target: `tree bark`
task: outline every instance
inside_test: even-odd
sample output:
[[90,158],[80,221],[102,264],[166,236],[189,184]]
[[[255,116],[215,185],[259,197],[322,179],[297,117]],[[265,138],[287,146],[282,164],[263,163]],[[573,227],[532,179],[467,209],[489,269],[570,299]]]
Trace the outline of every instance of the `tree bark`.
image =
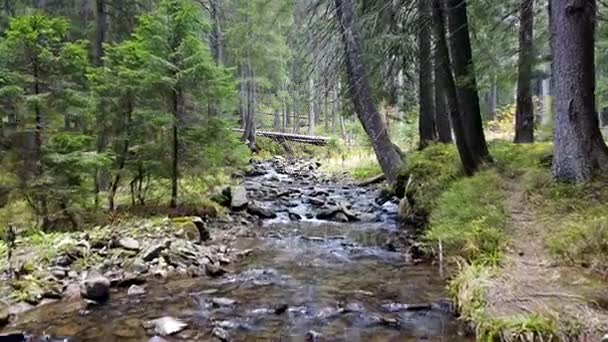
[[491,160],[484,134],[474,65],[469,31],[466,0],[446,0],[449,9],[447,13],[448,21],[448,29],[450,33],[450,52],[452,67],[457,87],[458,100],[464,131],[468,145],[475,163],[488,162]]
[[478,168],[479,164],[471,152],[462,120],[463,120],[458,102],[458,96],[455,82],[449,57],[448,45],[445,34],[444,8],[441,0],[432,0],[433,26],[436,39],[436,54],[441,71],[443,84],[443,88],[445,91],[450,117],[459,154],[464,171],[468,175],[472,175]]
[[183,108],[183,95],[180,88],[178,87],[172,91],[171,102],[171,110],[174,117],[173,129],[172,160],[171,174],[172,180],[172,189],[170,207],[175,209],[177,206],[178,194],[179,172],[179,128],[182,117],[181,112]]
[[115,197],[119,184],[120,184],[121,174],[125,167],[128,156],[130,145],[130,140],[133,108],[133,102],[129,95],[126,105],[127,109],[125,115],[126,119],[125,128],[125,136],[123,146],[121,153],[118,157],[118,165],[115,177],[110,188],[109,199],[109,210],[114,212],[115,208]]
[[554,140],[553,174],[558,181],[571,182],[588,182],[598,171],[608,171],[608,149],[602,138],[595,106],[595,52],[596,0],[551,0],[551,23],[556,93],[555,97],[556,121]]
[[437,140],[437,136],[435,118],[435,109],[433,96],[434,92],[433,85],[433,70],[431,45],[430,18],[430,8],[428,0],[418,0],[419,18],[420,28],[419,26],[418,47],[419,81],[419,134],[420,138],[419,149],[424,149],[431,142]]
[[[433,56],[435,71],[434,78],[435,114],[438,138],[439,142],[446,143],[452,143],[453,140],[452,135],[452,129],[449,116],[449,111],[447,107],[446,84],[443,63],[438,45],[439,37],[437,37],[437,30],[433,29],[433,33],[435,44],[435,48],[433,51]],[[432,26],[438,25],[433,17]],[[442,30],[444,30],[442,21]]]
[[213,51],[214,59],[217,65],[223,65],[224,61],[224,38],[222,28],[222,12],[223,4],[222,0],[211,0],[210,3],[211,14],[211,18],[213,22],[212,41],[212,47]]
[[400,151],[391,141],[385,124],[373,101],[368,78],[368,72],[362,60],[362,54],[359,35],[355,23],[355,16],[353,0],[335,0],[336,13],[345,51],[345,57],[349,87],[355,110],[371,142],[379,163],[390,184],[396,181],[402,162]]
[[534,142],[534,106],[531,92],[532,70],[534,62],[534,48],[533,41],[534,19],[534,0],[521,0],[520,5],[519,53],[517,102],[516,111],[515,143],[530,143]]
[[315,113],[315,96],[314,81],[312,77],[309,80],[309,97],[308,120],[308,135],[314,135],[315,133],[315,124],[316,120]]
[[94,50],[94,62],[95,66],[101,66],[103,63],[104,52],[103,45],[106,40],[107,30],[106,0],[95,0],[95,23],[96,27],[95,32],[95,38],[93,46]]

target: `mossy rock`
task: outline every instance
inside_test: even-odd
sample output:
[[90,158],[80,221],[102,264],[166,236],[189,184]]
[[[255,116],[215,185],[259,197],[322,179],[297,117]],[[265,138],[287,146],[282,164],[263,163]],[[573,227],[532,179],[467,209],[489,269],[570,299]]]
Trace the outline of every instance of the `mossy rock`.
[[193,221],[193,217],[180,217],[172,219],[176,232],[180,232],[180,235],[185,238],[192,241],[198,241],[200,237],[198,229]]

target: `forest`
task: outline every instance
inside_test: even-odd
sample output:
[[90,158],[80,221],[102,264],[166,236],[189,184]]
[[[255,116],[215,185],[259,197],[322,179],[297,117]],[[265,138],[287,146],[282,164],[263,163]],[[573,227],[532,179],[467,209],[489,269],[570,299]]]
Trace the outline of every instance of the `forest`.
[[145,0],[0,0],[0,341],[230,341],[291,339],[309,341],[608,341],[608,220],[608,144],[608,3],[598,0]]

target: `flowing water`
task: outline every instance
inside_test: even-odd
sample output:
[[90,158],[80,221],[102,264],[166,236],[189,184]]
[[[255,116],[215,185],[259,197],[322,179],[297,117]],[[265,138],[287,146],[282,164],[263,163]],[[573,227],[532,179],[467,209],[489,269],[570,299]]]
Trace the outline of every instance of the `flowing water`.
[[[278,213],[278,217],[255,226],[256,237],[237,239],[235,248],[252,250],[250,255],[232,266],[228,275],[216,279],[202,278],[149,282],[145,296],[133,297],[118,293],[106,304],[83,309],[79,302],[59,302],[41,307],[21,317],[15,328],[40,336],[47,334],[54,339],[64,337],[71,341],[163,341],[144,328],[146,321],[165,316],[172,316],[188,323],[188,328],[174,336],[163,338],[168,341],[204,341],[216,339],[221,335],[231,341],[473,341],[459,335],[459,327],[445,301],[445,282],[439,275],[435,266],[414,263],[396,242],[400,235],[395,223],[396,204],[389,202],[379,205],[375,200],[378,195],[375,190],[345,186],[318,179],[315,174],[275,164],[258,164],[264,172],[244,180],[249,194]],[[349,203],[352,211],[366,218],[360,222],[338,223],[314,219],[314,213],[320,207],[342,202]],[[296,214],[303,217],[301,221],[291,221]]]

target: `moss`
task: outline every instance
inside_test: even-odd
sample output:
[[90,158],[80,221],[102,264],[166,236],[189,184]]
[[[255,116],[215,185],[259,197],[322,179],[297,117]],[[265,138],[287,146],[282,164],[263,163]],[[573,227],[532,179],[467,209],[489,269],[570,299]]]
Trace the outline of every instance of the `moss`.
[[370,160],[372,161],[367,161],[362,163],[358,165],[352,170],[351,174],[354,179],[359,180],[365,180],[383,173],[378,164],[375,160]]
[[508,218],[504,206],[504,195],[501,189],[501,179],[497,172],[492,170],[488,170],[479,173],[473,177],[463,179],[455,183],[439,197],[436,207],[431,214],[430,227],[425,236],[427,241],[434,244],[439,242],[443,244],[445,252],[452,256],[460,256],[469,261],[490,260],[495,260],[505,247],[508,240],[504,230]]
[[434,144],[421,151],[417,151],[409,154],[406,163],[406,168],[401,172],[395,191],[399,196],[403,195],[407,183],[411,178],[411,186],[408,190],[408,197],[414,200],[416,209],[425,212],[430,212],[435,206],[437,200],[444,191],[448,189],[451,184],[463,176],[459,161],[458,153],[455,146],[450,144]]

